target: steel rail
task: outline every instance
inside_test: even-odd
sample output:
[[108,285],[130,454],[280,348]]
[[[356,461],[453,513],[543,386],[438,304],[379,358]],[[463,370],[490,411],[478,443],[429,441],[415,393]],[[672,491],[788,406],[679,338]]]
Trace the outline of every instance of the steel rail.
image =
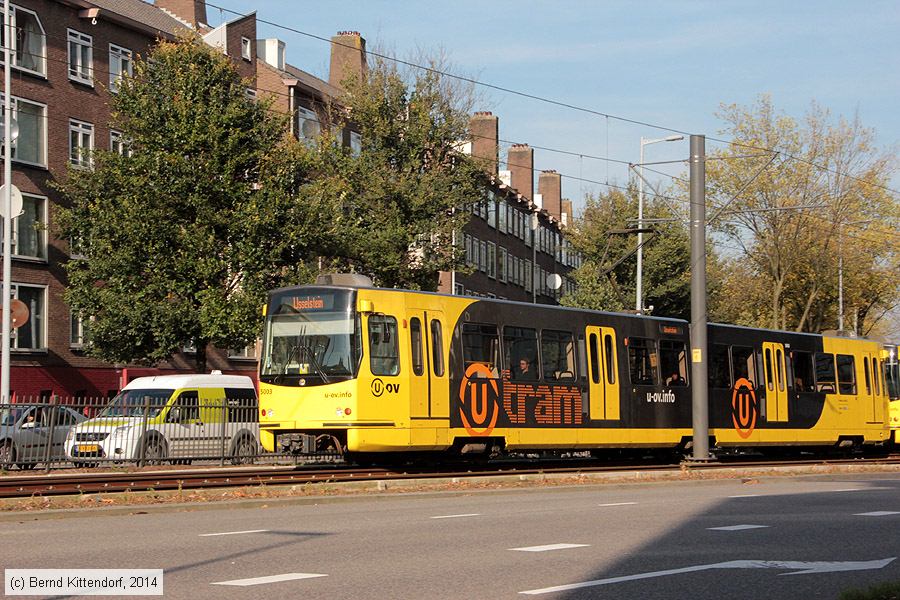
[[492,476],[609,473],[630,471],[655,472],[681,470],[704,472],[726,469],[753,469],[778,467],[864,465],[879,466],[900,464],[900,456],[876,458],[788,460],[770,461],[731,461],[696,464],[601,464],[588,460],[563,465],[561,460],[550,463],[524,462],[500,464],[456,465],[456,470],[417,466],[393,468],[358,468],[260,467],[200,469],[171,471],[157,470],[123,473],[76,473],[21,476],[11,475],[0,477],[0,498],[19,498],[84,494],[220,488],[273,485],[339,483],[358,481],[393,481],[448,478],[457,479]]

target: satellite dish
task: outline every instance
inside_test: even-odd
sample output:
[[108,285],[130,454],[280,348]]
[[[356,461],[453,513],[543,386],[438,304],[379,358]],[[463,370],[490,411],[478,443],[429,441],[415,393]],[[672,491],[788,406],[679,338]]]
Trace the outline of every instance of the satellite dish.
[[[10,136],[11,143],[12,142],[14,146],[20,132],[19,126],[16,119],[11,119]],[[0,122],[0,138],[3,138],[5,141],[5,124],[2,122]]]
[[30,314],[28,307],[25,303],[17,299],[13,299],[10,304],[10,309],[11,323],[13,328],[17,328],[23,325],[28,321]]
[[550,289],[554,290],[558,290],[562,286],[563,280],[559,274],[554,273],[547,276],[547,284]]
[[[11,185],[11,209],[10,218],[15,218],[22,214],[23,208],[23,197],[21,192],[15,185]],[[0,216],[5,217],[5,196],[6,184],[0,186]]]

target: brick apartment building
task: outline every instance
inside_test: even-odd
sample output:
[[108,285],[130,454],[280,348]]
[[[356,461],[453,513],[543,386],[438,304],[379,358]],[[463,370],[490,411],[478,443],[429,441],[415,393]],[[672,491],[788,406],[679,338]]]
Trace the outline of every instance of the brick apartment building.
[[[533,149],[523,144],[512,145],[507,154],[507,170],[499,170],[499,118],[489,112],[478,112],[470,120],[471,139],[466,149],[484,164],[492,183],[482,201],[472,204],[472,217],[464,228],[462,239],[457,241],[465,250],[468,272],[441,272],[438,291],[460,295],[479,296],[545,304],[557,304],[561,296],[573,289],[574,283],[567,275],[580,264],[580,257],[570,246],[564,236],[565,225],[572,219],[572,204],[561,197],[561,175],[554,171],[542,171],[538,178],[538,193],[534,194],[534,166]],[[561,285],[554,289],[551,285],[550,275],[559,275]]]
[[[20,133],[13,151],[13,183],[24,193],[23,214],[13,221],[12,295],[30,307],[29,322],[17,329],[11,342],[11,396],[18,398],[61,396],[93,397],[109,395],[135,376],[194,369],[193,357],[189,348],[154,368],[107,364],[84,355],[86,324],[73,316],[63,299],[68,243],[53,236],[54,219],[62,198],[49,185],[52,180],[65,176],[68,165],[88,166],[92,149],[125,150],[121,134],[109,128],[109,99],[121,74],[131,72],[134,58],[145,53],[159,39],[174,39],[180,30],[193,30],[232,59],[242,77],[249,81],[248,94],[274,94],[277,109],[291,114],[292,131],[300,138],[316,136],[319,131],[321,108],[340,91],[336,84],[351,70],[365,68],[365,45],[360,35],[351,33],[337,36],[346,43],[333,52],[331,84],[284,63],[284,43],[279,40],[257,40],[255,12],[213,28],[207,25],[205,2],[192,0],[156,0],[155,5],[139,0],[16,0],[9,5],[14,29],[11,96]],[[229,351],[209,348],[208,368],[253,375],[256,368],[254,348]],[[358,134],[348,131],[343,133],[346,144],[359,144]]]
[[[314,138],[327,123],[329,100],[340,95],[340,83],[349,73],[365,74],[366,64],[365,40],[356,32],[342,32],[333,38],[329,79],[324,81],[285,62],[285,43],[277,39],[257,39],[255,12],[211,28],[208,24],[203,0],[157,0],[154,5],[140,0],[16,0],[10,4],[13,27],[11,98],[20,133],[13,151],[13,182],[24,194],[23,214],[13,221],[12,294],[29,307],[31,318],[17,330],[11,342],[11,396],[18,399],[41,397],[97,397],[110,395],[136,376],[195,369],[190,347],[152,368],[130,365],[113,365],[85,356],[86,324],[73,315],[63,300],[68,243],[53,236],[55,216],[62,200],[49,183],[64,176],[69,165],[88,166],[93,149],[126,150],[121,134],[109,128],[109,100],[122,73],[130,73],[136,56],[145,54],[158,39],[174,39],[182,29],[198,32],[206,42],[229,56],[248,83],[248,95],[273,95],[275,109],[290,115],[291,132],[299,139]],[[473,273],[442,274],[442,291],[551,303],[560,295],[546,287],[546,274],[565,272],[574,257],[567,254],[560,227],[565,211],[559,197],[559,175],[541,174],[539,189],[545,197],[543,210],[537,206],[531,192],[532,168],[516,169],[510,152],[512,181],[502,182],[498,167],[496,117],[473,116],[473,128],[485,120],[494,137],[484,140],[480,128],[472,145],[475,155],[492,157],[493,186],[477,208],[464,237]],[[256,374],[255,347],[237,350],[207,349],[208,368],[231,373]],[[348,128],[340,133],[344,145],[359,148],[360,134]],[[540,224],[535,234],[529,226],[534,214]]]

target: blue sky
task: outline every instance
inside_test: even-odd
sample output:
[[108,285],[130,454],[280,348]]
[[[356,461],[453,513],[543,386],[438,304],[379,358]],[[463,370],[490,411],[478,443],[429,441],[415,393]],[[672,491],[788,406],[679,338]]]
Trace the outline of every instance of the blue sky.
[[[721,103],[752,104],[760,94],[770,94],[777,108],[799,120],[814,100],[837,116],[858,114],[865,125],[875,129],[880,148],[900,148],[900,119],[896,116],[900,89],[900,4],[895,1],[844,2],[832,1],[676,2],[574,1],[454,1],[392,2],[384,0],[299,2],[290,0],[210,0],[207,19],[214,25],[254,6],[259,19],[327,38],[341,30],[360,31],[370,48],[381,48],[404,59],[418,51],[444,50],[456,72],[492,84],[629,119],[721,139],[724,123],[715,116]],[[478,108],[493,111],[500,118],[500,138],[505,140],[638,163],[641,137],[654,138],[669,135],[667,131],[622,122],[491,90],[482,90],[483,101]],[[571,177],[621,184],[629,177],[625,166],[536,149],[535,169],[555,169],[564,175],[563,194],[580,206],[583,194],[604,188]],[[260,22],[258,37],[278,37],[287,43],[287,61],[327,80],[329,50],[328,43]],[[675,160],[688,156],[688,141],[647,146],[645,161]],[[675,175],[683,168],[677,164],[667,170]]]

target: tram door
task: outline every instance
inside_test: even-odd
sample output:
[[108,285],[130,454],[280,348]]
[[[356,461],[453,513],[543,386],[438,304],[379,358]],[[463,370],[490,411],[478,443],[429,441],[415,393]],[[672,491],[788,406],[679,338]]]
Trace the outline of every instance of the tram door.
[[784,345],[779,343],[763,342],[764,373],[766,396],[766,417],[768,422],[788,422],[788,393],[786,379]]
[[412,309],[407,313],[409,342],[409,358],[408,395],[410,403],[410,417],[415,418],[429,417],[429,375],[430,371],[427,332],[427,317],[425,311],[418,309]]
[[620,405],[616,336],[614,329],[606,327],[598,327],[588,326],[586,330],[588,357],[590,375],[589,384],[590,392],[589,411],[591,420],[618,420],[620,416]]
[[415,418],[449,418],[449,392],[447,376],[447,358],[445,344],[445,325],[442,311],[413,308],[407,314],[409,333],[409,385],[410,417]]
[[883,395],[881,394],[880,383],[876,375],[878,368],[878,364],[877,360],[878,354],[874,353],[865,353],[863,356],[864,386],[857,385],[858,392],[860,396],[861,401],[865,403],[866,409],[866,420],[870,423],[879,423],[884,421],[884,416],[885,404]]

